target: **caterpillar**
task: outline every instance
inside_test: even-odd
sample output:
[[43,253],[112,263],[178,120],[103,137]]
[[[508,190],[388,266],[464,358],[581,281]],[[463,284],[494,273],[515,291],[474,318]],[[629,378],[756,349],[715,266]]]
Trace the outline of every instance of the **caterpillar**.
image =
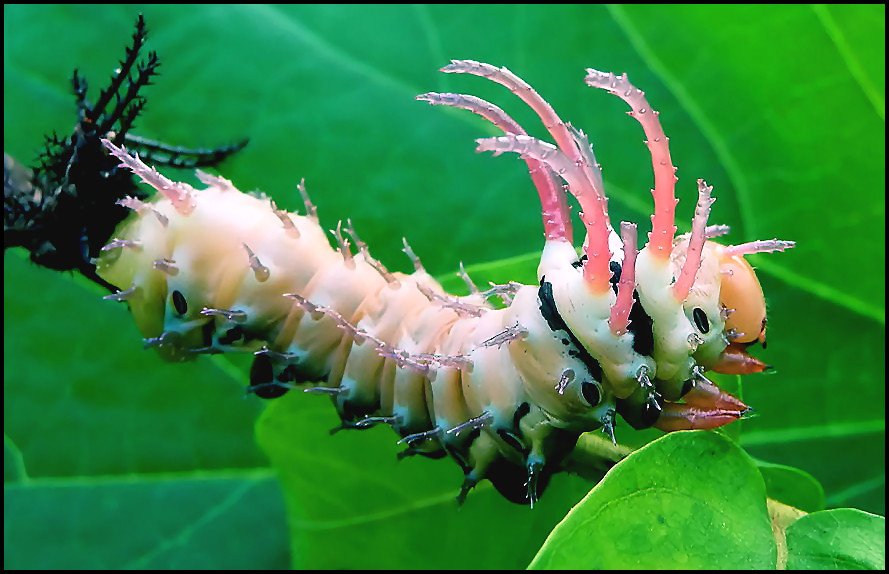
[[[654,175],[652,229],[640,250],[634,224],[622,222],[618,234],[610,224],[601,172],[585,133],[564,122],[538,93],[509,70],[470,60],[454,60],[441,71],[480,76],[507,87],[539,116],[555,144],[532,137],[498,106],[470,95],[429,92],[416,99],[471,111],[494,123],[505,135],[476,140],[477,151],[518,154],[524,159],[540,199],[545,241],[538,266],[538,285],[505,284],[482,291],[465,275],[469,296],[451,296],[427,272],[405,241],[405,251],[416,267],[413,274],[390,272],[368,249],[348,222],[332,231],[337,243],[333,249],[301,182],[306,215],[287,213],[262,194],[242,194],[228,179],[197,171],[203,190],[166,178],[118,141],[102,138],[103,146],[123,166],[159,192],[152,200],[130,196],[119,201],[132,211],[94,261],[98,276],[116,289],[107,299],[126,302],[146,343],[168,361],[189,361],[203,354],[237,352],[254,354],[248,390],[268,400],[297,389],[330,397],[345,429],[361,429],[380,424],[394,428],[407,455],[455,459],[465,474],[458,501],[484,478],[512,502],[533,505],[582,433],[600,429],[613,442],[618,413],[633,428],[712,429],[742,418],[751,409],[706,378],[705,371],[750,375],[769,368],[747,351],[752,344],[765,344],[766,310],[762,289],[744,254],[787,250],[795,243],[776,239],[724,246],[712,240],[728,232],[727,226],[708,226],[713,187],[698,179],[698,198],[690,234],[675,235],[675,176],[667,141],[655,111],[626,77],[587,69],[586,83],[623,98],[646,134]],[[576,198],[587,237],[577,254],[566,195]]]

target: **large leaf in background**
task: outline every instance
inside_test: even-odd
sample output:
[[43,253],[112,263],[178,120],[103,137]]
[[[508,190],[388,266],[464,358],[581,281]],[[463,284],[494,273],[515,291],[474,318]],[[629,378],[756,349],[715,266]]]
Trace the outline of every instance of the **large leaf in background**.
[[[379,258],[392,268],[408,269],[399,238],[405,234],[433,274],[450,274],[458,262],[485,264],[540,251],[541,230],[535,197],[524,169],[514,158],[475,155],[473,138],[494,133],[478,118],[412,101],[415,94],[431,90],[471,92],[501,105],[533,133],[543,136],[539,123],[510,93],[479,78],[448,76],[434,71],[451,58],[470,58],[508,66],[537,88],[564,118],[588,133],[604,170],[612,218],[644,223],[650,213],[650,167],[638,125],[625,116],[623,102],[582,84],[584,67],[628,73],[660,113],[679,172],[679,229],[688,229],[698,176],[715,185],[714,221],[733,225],[733,242],[777,236],[798,241],[797,250],[756,259],[770,304],[769,349],[761,354],[778,372],[746,378],[745,399],[760,415],[745,423],[742,444],[756,457],[806,469],[823,483],[829,507],[848,506],[884,513],[884,257],[884,7],[834,7],[510,7],[208,6],[184,7],[4,6],[4,150],[25,161],[35,157],[44,133],[69,130],[75,116],[68,78],[76,66],[96,90],[104,85],[130,36],[137,11],[143,10],[151,32],[150,44],[164,63],[137,133],[177,144],[209,146],[250,136],[250,146],[221,168],[242,190],[262,189],[290,210],[300,205],[294,184],[303,176],[327,228],[348,216]],[[82,282],[32,266],[12,252],[4,260],[5,563],[6,567],[277,566],[287,565],[282,501],[249,435],[257,400],[242,401],[231,372],[210,361],[168,366],[142,349],[124,308],[103,301]],[[513,507],[482,488],[458,514],[438,480],[459,487],[459,472],[452,463],[410,459],[393,468],[394,436],[381,431],[329,438],[321,426],[316,434],[290,436],[298,456],[312,458],[342,485],[336,461],[363,447],[400,497],[360,516],[339,513],[338,508],[367,508],[357,476],[350,492],[306,483],[303,500],[287,500],[298,566],[340,565],[351,548],[351,567],[383,565],[360,560],[387,556],[387,566],[525,566],[556,521],[585,491],[575,480],[558,479],[534,512]],[[334,418],[319,397],[290,396],[273,410],[326,427]],[[404,499],[424,477],[434,477],[438,498]],[[406,553],[399,543],[404,532],[428,532],[427,545]],[[273,411],[260,429],[267,434],[280,419]],[[529,256],[523,281],[533,277],[535,261]]]

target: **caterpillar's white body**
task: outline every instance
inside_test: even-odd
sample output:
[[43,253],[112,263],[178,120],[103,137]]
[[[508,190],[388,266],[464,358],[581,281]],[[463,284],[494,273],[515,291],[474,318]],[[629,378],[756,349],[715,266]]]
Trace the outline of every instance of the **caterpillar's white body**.
[[[334,251],[310,207],[308,216],[279,212],[267,198],[244,194],[223,178],[199,174],[207,189],[198,190],[170,181],[107,141],[106,146],[137,174],[161,192],[151,204],[129,204],[136,209],[97,263],[100,276],[124,290],[112,298],[128,301],[141,332],[168,360],[187,360],[197,354],[234,351],[256,353],[250,384],[263,396],[273,397],[300,383],[327,381],[315,392],[329,392],[346,427],[360,427],[377,422],[388,422],[409,444],[409,452],[453,456],[467,473],[463,494],[481,478],[489,478],[514,501],[526,480],[532,501],[536,482],[570,451],[579,433],[601,428],[612,434],[616,409],[636,426],[656,424],[664,428],[711,428],[738,418],[747,407],[707,382],[700,373],[727,357],[726,312],[719,296],[727,259],[738,254],[704,239],[710,189],[703,184],[693,233],[654,247],[651,243],[636,254],[635,235],[623,228],[620,238],[608,225],[603,201],[599,219],[583,218],[589,232],[584,261],[578,258],[567,231],[566,210],[556,207],[548,220],[544,186],[540,184],[547,238],[538,272],[541,286],[515,286],[506,308],[495,308],[478,292],[459,298],[449,295],[418,265],[414,274],[388,273],[359,242],[360,252],[353,255],[342,238]],[[480,150],[517,151],[564,178],[584,209],[592,213],[601,181],[582,134],[571,131],[577,146],[570,153],[523,135],[502,116],[496,118],[511,137],[480,141]],[[488,113],[494,106],[468,103],[469,97],[444,94],[435,101]],[[498,70],[473,62],[456,62],[451,70],[493,76]],[[745,353],[740,372],[762,370]],[[572,163],[558,154],[577,153],[589,161]],[[677,297],[675,284],[684,280],[688,289]],[[502,69],[505,85],[519,85]],[[695,248],[701,251],[699,264],[691,262]],[[594,273],[610,265],[615,274]]]
[[[395,281],[389,281],[359,253],[348,260],[330,247],[324,230],[310,217],[288,214],[298,235],[284,226],[268,200],[242,193],[220,178],[204,178],[211,186],[194,192],[194,211],[183,216],[169,200],[160,195],[150,210],[126,223],[118,234],[142,246],[120,246],[108,251],[98,269],[112,283],[137,287],[126,296],[145,339],[166,338],[157,348],[169,360],[185,360],[201,352],[270,350],[276,374],[295,364],[307,382],[327,378],[327,386],[344,389],[334,398],[348,422],[359,423],[361,418],[349,417],[347,403],[380,406],[359,415],[399,417],[393,425],[402,436],[438,428],[446,432],[485,412],[491,415],[490,428],[512,429],[516,405],[527,403],[534,408],[521,421],[532,453],[544,450],[543,443],[552,426],[581,432],[599,428],[614,409],[613,402],[604,401],[593,409],[581,398],[580,383],[591,378],[582,362],[568,355],[566,348],[548,328],[537,310],[537,288],[522,286],[507,309],[485,307],[481,296],[464,298],[464,303],[484,309],[479,316],[469,316],[432,301],[417,288],[419,284],[444,295],[438,283],[422,270],[410,275],[393,273]],[[409,355],[434,354],[442,358],[465,357],[467,367],[437,364],[433,358],[427,368],[400,366],[396,357],[384,357],[371,340],[354,341],[330,315],[317,318],[283,294],[297,293],[317,306],[332,309],[357,328]],[[212,351],[202,338],[202,328],[211,318],[199,314],[204,308],[242,311],[248,317],[244,322],[217,317]],[[496,432],[474,441],[469,460],[485,461],[501,450]],[[262,335],[251,342],[234,346],[219,341],[231,327]],[[268,270],[268,279],[261,283],[249,264],[246,243]],[[499,344],[493,339],[518,324],[526,331],[525,337]],[[189,307],[185,316],[179,316],[168,298],[175,291],[182,293]],[[578,374],[560,395],[554,383],[569,369]],[[467,440],[467,433],[441,433],[440,440],[454,443],[455,449]],[[175,274],[153,268],[153,261],[174,261]]]

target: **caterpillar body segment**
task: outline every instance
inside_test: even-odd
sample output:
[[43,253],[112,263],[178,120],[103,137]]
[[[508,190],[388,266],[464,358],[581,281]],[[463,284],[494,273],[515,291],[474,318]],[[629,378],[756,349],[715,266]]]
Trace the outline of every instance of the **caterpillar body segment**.
[[[538,270],[538,284],[498,286],[482,293],[463,273],[471,292],[465,297],[450,296],[424,269],[405,241],[405,251],[416,267],[413,274],[389,272],[369,251],[349,224],[331,231],[337,247],[333,249],[300,182],[308,213],[304,216],[282,212],[269,199],[239,192],[229,180],[199,173],[204,190],[171,181],[111,141],[103,141],[110,153],[159,192],[149,204],[124,203],[135,209],[97,259],[99,276],[122,291],[110,298],[126,300],[147,343],[169,360],[189,360],[203,353],[254,352],[249,389],[264,398],[275,398],[295,388],[330,396],[346,430],[388,424],[399,434],[408,454],[453,458],[465,472],[460,501],[479,480],[489,478],[510,501],[533,504],[581,433],[600,429],[614,442],[617,413],[634,428],[657,427],[665,431],[714,428],[741,418],[749,408],[705,378],[705,370],[740,373],[761,372],[766,366],[747,353],[746,346],[765,339],[765,303],[754,273],[743,254],[792,248],[792,242],[768,241],[724,247],[711,239],[728,231],[724,226],[707,226],[713,190],[701,179],[691,233],[675,236],[675,177],[665,135],[643,95],[623,77],[588,70],[587,84],[609,90],[626,100],[648,136],[655,174],[653,231],[639,250],[636,225],[622,222],[619,235],[610,223],[600,170],[584,133],[563,122],[533,89],[506,69],[463,59],[442,69],[447,72],[480,75],[503,85],[535,109],[558,146],[537,140],[492,103],[462,94],[424,94],[417,99],[471,110],[503,129],[505,136],[477,140],[477,150],[518,153],[525,159],[541,200],[545,241]],[[586,235],[580,258],[571,242],[571,222],[560,179],[580,204]],[[488,299],[501,296],[506,306],[497,308]]]

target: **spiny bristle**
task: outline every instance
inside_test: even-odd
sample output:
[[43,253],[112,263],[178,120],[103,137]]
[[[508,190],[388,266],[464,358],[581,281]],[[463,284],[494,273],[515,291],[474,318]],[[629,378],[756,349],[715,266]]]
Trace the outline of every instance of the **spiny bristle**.
[[141,296],[141,287],[137,286],[134,286],[126,290],[103,296],[103,299],[117,301],[126,301],[133,300]]
[[516,322],[515,325],[507,327],[502,331],[479,344],[479,347],[491,347],[495,346],[500,347],[504,344],[516,340],[521,339],[527,336],[528,330]]
[[289,361],[300,358],[297,354],[287,353],[283,353],[271,350],[267,346],[263,346],[260,350],[256,351],[253,353],[255,356],[260,355],[265,355],[275,360],[282,361]]
[[293,239],[299,239],[301,235],[299,231],[293,222],[289,213],[283,210],[279,210],[273,200],[269,202],[273,212],[282,223],[286,234]]
[[121,161],[121,165],[128,168],[144,182],[152,186],[159,192],[169,199],[178,212],[183,215],[188,215],[195,209],[194,190],[190,185],[180,182],[175,182],[162,175],[154,168],[142,162],[137,154],[130,155],[124,146],[118,147],[107,139],[100,140],[111,154]]
[[230,321],[242,323],[248,321],[248,316],[246,312],[239,310],[217,309],[205,307],[200,311],[200,315],[209,316],[215,316],[222,317]]
[[490,288],[484,291],[480,292],[480,295],[486,299],[493,297],[497,297],[500,298],[504,305],[511,305],[514,296],[523,285],[515,281],[511,281],[506,284],[496,284],[492,282],[489,282]]
[[717,237],[728,234],[730,231],[730,226],[719,224],[714,225],[710,225],[705,228],[705,235],[708,239]]
[[316,223],[320,223],[318,218],[317,209],[311,201],[307,192],[305,184],[305,178],[302,178],[297,186],[297,188],[303,200],[306,210],[306,217],[312,220]]
[[338,221],[336,230],[329,230],[331,234],[333,234],[337,242],[339,251],[343,258],[345,264],[349,269],[354,269],[355,263],[351,251],[349,241],[342,236],[342,220]]
[[238,191],[230,180],[223,177],[210,174],[200,169],[196,169],[196,175],[199,180],[206,185],[211,186],[224,191],[232,191],[236,192]]
[[346,232],[351,236],[353,241],[358,248],[360,254],[364,257],[365,261],[377,270],[387,283],[394,287],[400,286],[398,279],[378,260],[372,256],[366,243],[360,239],[353,226],[351,219],[347,219],[347,224],[345,228]]
[[469,276],[465,269],[462,260],[459,263],[459,269],[457,275],[463,280],[471,294],[476,294],[480,292],[478,288]]
[[422,283],[417,283],[416,286],[419,291],[431,301],[436,303],[445,308],[450,309],[462,316],[478,317],[490,309],[473,304],[461,301],[459,297],[455,297],[445,293],[441,293]]
[[116,204],[133,210],[143,216],[148,213],[152,213],[164,228],[168,227],[169,223],[169,219],[158,211],[151,205],[143,202],[137,198],[128,196],[116,202]]
[[736,255],[743,255],[756,253],[775,252],[780,252],[795,247],[795,242],[783,240],[772,239],[770,240],[762,240],[724,247],[724,255],[728,257]]
[[422,264],[420,259],[412,249],[408,243],[407,239],[403,237],[403,247],[402,251],[406,254],[413,264],[414,268],[416,272],[421,272],[425,273],[425,269]]
[[319,320],[325,316],[325,308],[312,303],[297,293],[284,293],[282,296],[289,298],[294,299],[297,305],[310,314],[313,320]]
[[575,373],[573,369],[567,369],[562,372],[560,379],[556,385],[555,388],[558,392],[559,395],[563,395],[565,390],[570,383],[575,379]]
[[358,421],[356,424],[357,427],[362,428],[369,427],[378,424],[387,424],[391,426],[401,425],[402,421],[402,417],[398,415],[392,415],[390,416],[367,416],[363,419]]
[[120,248],[128,248],[137,251],[142,251],[143,247],[142,242],[135,240],[130,240],[114,238],[106,245],[101,248],[101,251],[108,251]]
[[473,418],[452,428],[447,430],[446,434],[457,436],[463,431],[471,429],[478,429],[491,424],[493,422],[494,418],[493,414],[486,410],[480,416]]
[[437,439],[441,437],[443,430],[437,426],[432,429],[427,431],[411,434],[406,436],[399,440],[396,444],[413,443],[413,442],[422,441],[429,439]]
[[152,268],[163,272],[170,276],[176,276],[179,272],[179,268],[175,266],[175,261],[168,259],[163,258],[155,260],[152,264]]
[[269,268],[262,265],[259,259],[246,243],[242,243],[248,255],[248,259],[249,265],[253,272],[255,279],[259,282],[264,282],[268,280],[270,276],[270,272]]

